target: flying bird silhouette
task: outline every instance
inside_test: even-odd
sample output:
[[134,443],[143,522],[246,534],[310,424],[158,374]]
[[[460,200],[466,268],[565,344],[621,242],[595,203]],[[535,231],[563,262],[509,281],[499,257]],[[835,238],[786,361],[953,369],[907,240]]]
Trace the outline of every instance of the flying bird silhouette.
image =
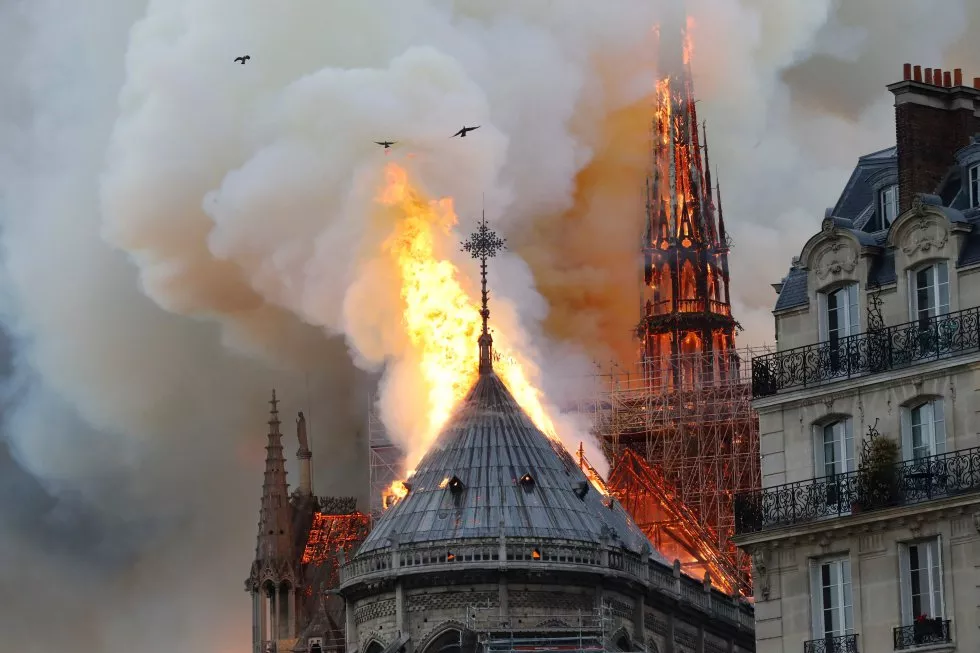
[[250,61],[250,56],[248,55],[243,55],[245,56],[240,56],[236,58],[235,58],[234,62],[240,62],[243,66],[249,59]]
[[465,126],[458,131],[458,132],[453,135],[453,137],[465,137],[468,132],[481,128],[479,125],[474,127],[467,127]]
[[386,150],[390,148],[392,145],[396,143],[397,142],[382,141],[380,142],[374,142],[377,144],[381,146]]

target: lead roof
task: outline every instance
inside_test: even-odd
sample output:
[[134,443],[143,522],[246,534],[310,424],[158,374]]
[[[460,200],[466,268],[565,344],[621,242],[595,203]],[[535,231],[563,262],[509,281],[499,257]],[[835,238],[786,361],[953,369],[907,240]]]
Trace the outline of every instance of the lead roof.
[[[649,546],[651,556],[668,565],[667,560],[650,547],[647,539],[619,504],[604,497],[591,486],[581,499],[575,491],[589,482],[567,450],[537,429],[495,373],[482,374],[409,480],[410,493],[384,512],[357,554],[388,547],[390,539],[398,539],[400,545],[448,540],[495,537],[502,532],[511,537],[570,540],[598,544],[605,538],[636,553]],[[451,487],[454,478],[462,482],[462,491],[455,493]],[[534,484],[520,482],[525,475],[530,475]]]

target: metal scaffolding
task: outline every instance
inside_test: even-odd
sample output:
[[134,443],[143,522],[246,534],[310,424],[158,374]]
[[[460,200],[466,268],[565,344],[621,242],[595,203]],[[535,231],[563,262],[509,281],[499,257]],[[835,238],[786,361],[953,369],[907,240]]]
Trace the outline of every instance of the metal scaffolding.
[[388,488],[396,481],[403,479],[403,454],[400,448],[391,442],[384,425],[377,412],[377,402],[373,397],[368,412],[369,442],[369,454],[371,501],[370,509],[372,517],[377,518],[386,507],[384,503]]
[[[666,361],[647,361],[628,371],[615,365],[610,371],[596,373],[595,398],[580,403],[580,410],[591,413],[595,432],[612,464],[610,488],[614,493],[634,497],[656,494],[658,488],[632,487],[639,483],[637,474],[617,474],[616,467],[628,449],[640,456],[695,516],[703,530],[715,539],[714,545],[728,556],[732,565],[748,573],[749,561],[729,542],[734,530],[733,495],[757,489],[761,486],[759,450],[758,416],[751,408],[751,358],[769,352],[768,348],[744,348],[730,355],[727,364],[719,366],[717,353],[681,355]],[[640,514],[654,512],[649,506],[635,505],[631,511],[638,521],[643,521]],[[669,381],[678,377],[672,372],[674,367],[682,367],[687,382],[679,384]],[[627,485],[619,488],[612,481]]]
[[[629,500],[621,501],[654,544],[664,539],[663,519],[650,517],[663,513],[663,503],[682,504],[686,510],[668,510],[684,521],[696,520],[696,528],[680,529],[698,539],[711,538],[711,555],[688,546],[694,559],[683,561],[689,574],[712,568],[742,572],[738,588],[745,592],[750,585],[750,561],[729,541],[734,532],[733,495],[761,487],[758,418],[751,406],[751,357],[769,352],[770,348],[743,348],[720,357],[719,353],[683,355],[664,361],[647,361],[629,370],[615,364],[605,371],[597,369],[592,380],[593,391],[566,408],[586,415],[592,421],[594,433],[612,466],[607,484],[611,493]],[[402,479],[402,452],[389,438],[372,402],[369,421],[372,514],[377,517],[384,509],[384,497],[393,482]],[[649,466],[649,471],[641,470],[623,454],[632,450]]]

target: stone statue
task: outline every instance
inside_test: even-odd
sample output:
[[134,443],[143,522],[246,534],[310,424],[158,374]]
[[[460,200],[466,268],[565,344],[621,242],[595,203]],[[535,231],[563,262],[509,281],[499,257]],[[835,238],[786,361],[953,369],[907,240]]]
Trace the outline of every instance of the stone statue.
[[296,421],[297,427],[297,436],[299,441],[300,449],[299,448],[300,453],[308,452],[309,448],[305,416],[301,410]]

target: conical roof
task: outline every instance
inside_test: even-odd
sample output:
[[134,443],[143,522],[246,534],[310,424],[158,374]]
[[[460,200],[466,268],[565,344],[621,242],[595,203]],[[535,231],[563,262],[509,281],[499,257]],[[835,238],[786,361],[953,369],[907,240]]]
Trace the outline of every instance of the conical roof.
[[504,536],[600,543],[619,544],[636,553],[649,546],[651,555],[666,563],[619,504],[605,497],[592,487],[570,454],[536,427],[494,372],[483,372],[409,480],[410,492],[382,515],[358,551],[358,555],[388,547],[395,538],[403,545],[439,541]]

